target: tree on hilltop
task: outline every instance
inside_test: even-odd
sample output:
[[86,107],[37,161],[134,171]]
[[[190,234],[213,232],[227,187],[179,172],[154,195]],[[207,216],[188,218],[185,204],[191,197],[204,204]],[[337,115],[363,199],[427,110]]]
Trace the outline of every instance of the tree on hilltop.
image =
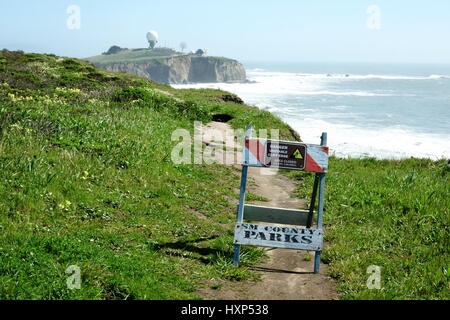
[[184,52],[184,51],[187,47],[187,43],[185,42],[181,42],[180,45],[181,51]]
[[114,45],[110,47],[108,51],[103,53],[104,55],[108,55],[115,54],[123,50],[122,48],[116,45]]

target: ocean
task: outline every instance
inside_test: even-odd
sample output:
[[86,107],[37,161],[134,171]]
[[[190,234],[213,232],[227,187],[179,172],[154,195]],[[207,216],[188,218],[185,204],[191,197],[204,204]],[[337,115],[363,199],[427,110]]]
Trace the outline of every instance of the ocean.
[[339,157],[375,157],[379,159],[398,159],[412,157],[437,159],[450,158],[450,65],[337,64],[246,62],[247,78],[253,83],[238,83],[234,84],[218,83],[172,85],[177,88],[219,88],[237,94],[247,103],[276,114],[298,132],[305,143],[319,143],[321,132],[328,132],[328,144],[333,154]]

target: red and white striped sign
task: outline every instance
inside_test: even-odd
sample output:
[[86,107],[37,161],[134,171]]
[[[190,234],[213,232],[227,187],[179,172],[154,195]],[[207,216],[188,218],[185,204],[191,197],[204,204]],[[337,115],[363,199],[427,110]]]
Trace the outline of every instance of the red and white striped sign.
[[244,164],[249,166],[260,167],[280,168],[323,173],[328,172],[328,158],[329,148],[325,146],[293,142],[261,139],[246,139],[243,152],[244,160]]

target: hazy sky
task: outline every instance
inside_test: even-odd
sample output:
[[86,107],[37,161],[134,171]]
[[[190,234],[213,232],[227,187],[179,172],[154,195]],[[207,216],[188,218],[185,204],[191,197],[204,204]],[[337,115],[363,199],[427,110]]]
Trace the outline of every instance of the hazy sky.
[[[112,45],[133,48],[147,46],[145,35],[147,30],[153,29],[159,32],[160,44],[178,48],[181,41],[187,42],[189,50],[207,48],[209,54],[225,56],[247,61],[295,61],[396,62],[450,63],[450,0],[444,0],[313,0],[229,0],[225,1],[181,0],[162,1],[142,0],[129,1],[103,0],[16,0],[12,1],[0,0],[0,48],[19,49],[30,52],[44,52],[67,56],[84,57],[95,55],[105,51]],[[80,7],[80,29],[69,29],[66,24],[71,15],[66,11],[71,4]]]

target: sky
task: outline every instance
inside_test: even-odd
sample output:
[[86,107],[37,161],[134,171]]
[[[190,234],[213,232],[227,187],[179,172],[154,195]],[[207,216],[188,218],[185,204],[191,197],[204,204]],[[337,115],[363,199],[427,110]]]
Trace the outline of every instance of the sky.
[[0,0],[0,48],[30,52],[50,53],[81,58],[100,54],[113,45],[130,48],[147,47],[146,32],[151,29],[156,30],[160,37],[160,45],[179,49],[180,42],[186,42],[190,51],[205,47],[210,55],[217,55],[246,61],[315,62],[427,63],[439,63],[450,64],[450,0],[340,0],[229,0],[225,1],[211,0],[167,0],[163,1],[147,0],[120,1],[116,0]]

